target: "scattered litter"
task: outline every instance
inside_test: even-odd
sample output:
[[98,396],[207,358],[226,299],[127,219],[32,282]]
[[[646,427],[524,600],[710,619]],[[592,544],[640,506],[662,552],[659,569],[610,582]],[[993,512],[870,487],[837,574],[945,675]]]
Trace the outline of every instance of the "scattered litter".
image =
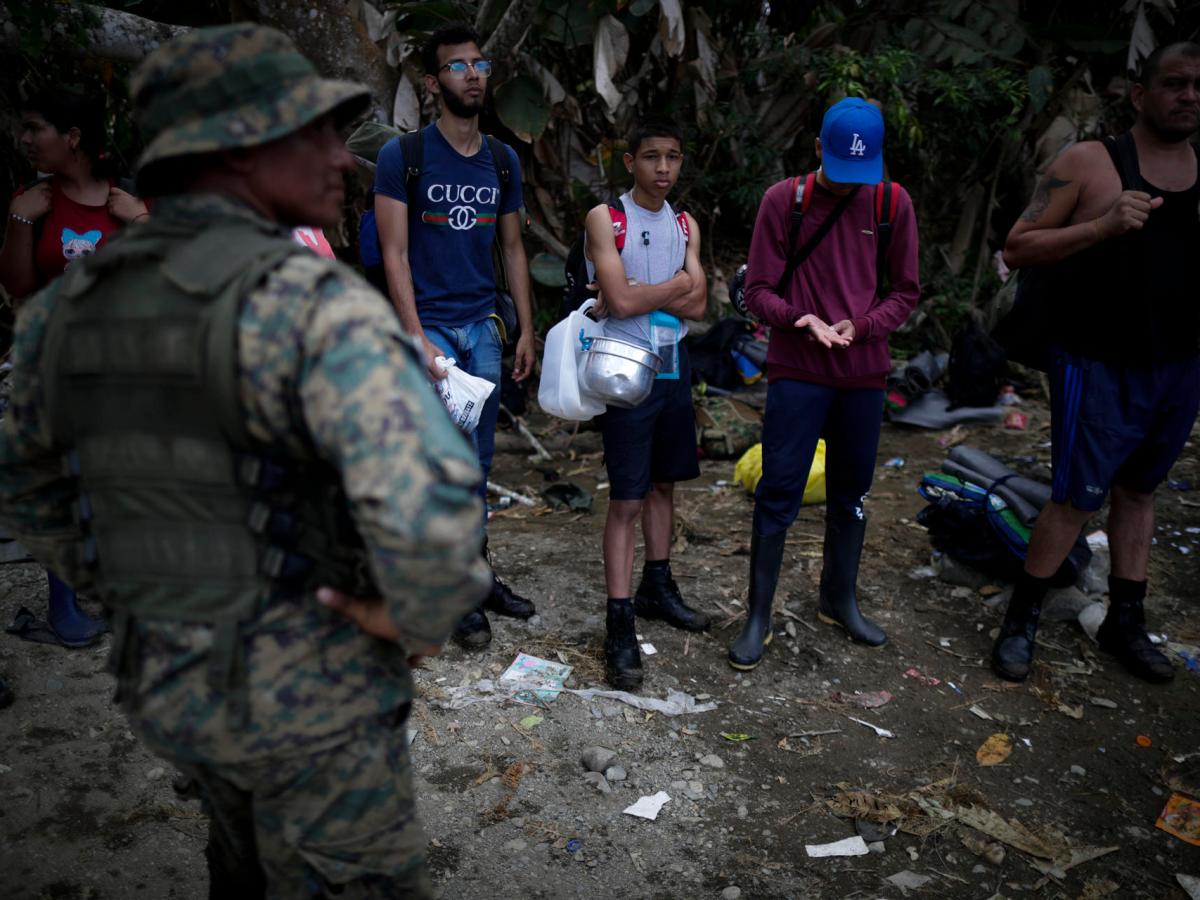
[[805,846],[807,856],[812,858],[835,857],[845,857],[866,855],[870,852],[863,838],[859,834],[855,836],[831,843]]
[[1168,641],[1166,645],[1168,652],[1181,660],[1184,668],[1194,673],[1200,674],[1200,647]]
[[1107,610],[1104,604],[1097,602],[1084,607],[1078,614],[1078,622],[1090,639],[1095,642],[1097,632],[1106,615]]
[[937,571],[930,565],[915,568],[909,571],[908,577],[913,580],[924,580],[936,577]]
[[656,712],[669,716],[706,712],[716,709],[718,705],[716,701],[701,703],[697,702],[695,697],[685,692],[669,689],[665,700],[635,695],[624,691],[591,689],[563,689],[568,693],[578,696],[585,700],[600,699],[610,699],[625,703],[639,709]]
[[963,425],[959,424],[954,426],[948,433],[937,439],[938,445],[944,449],[955,446],[966,439],[968,435]]
[[737,742],[744,742],[755,739],[752,735],[743,733],[719,732],[720,736],[728,741]]
[[552,509],[566,508],[573,512],[587,513],[591,511],[593,500],[592,494],[577,484],[569,481],[561,481],[550,485],[541,492],[541,496]]
[[968,711],[979,718],[988,721],[994,721],[993,717],[984,710],[979,705],[972,705]]
[[888,738],[894,738],[895,734],[889,730],[875,725],[869,722],[849,716],[846,717],[850,720],[873,730],[879,737]]
[[672,799],[665,791],[660,791],[652,795],[642,796],[633,804],[622,811],[625,814],[654,821],[664,805]]
[[1118,708],[1118,704],[1114,701],[1110,699],[1102,697],[1089,697],[1089,703],[1094,706],[1111,709],[1115,709]]
[[957,693],[961,695],[963,692],[961,688],[952,682],[947,682],[948,686]]
[[543,659],[520,652],[516,658],[498,680],[498,685],[504,689],[514,691],[513,698],[519,702],[545,704],[555,700],[563,688],[563,684],[573,671],[571,666]]
[[922,674],[919,670],[914,667],[903,673],[904,677],[912,678],[918,680],[920,683],[931,686],[936,686],[940,684],[941,680],[935,677]]
[[904,467],[906,461],[901,457],[893,457],[885,462],[883,465],[884,468],[890,468],[899,469]]
[[1169,488],[1176,491],[1185,492],[1192,490],[1192,483],[1188,480],[1179,480],[1171,479],[1167,482]]
[[909,890],[916,890],[921,888],[931,881],[933,877],[916,873],[909,870],[904,870],[887,877],[885,880],[901,890],[902,894],[906,896]]
[[830,699],[835,702],[859,707],[865,709],[881,708],[893,699],[893,695],[884,689],[880,691],[863,693],[849,693],[837,691],[830,694]]
[[1200,877],[1177,873],[1176,878],[1178,883],[1188,895],[1191,900],[1200,900]]
[[582,841],[577,838],[568,839],[564,849],[570,853],[576,853],[582,846]]
[[1109,544],[1108,537],[1105,531],[1101,530],[1097,530],[1087,535],[1086,540],[1089,547],[1093,550],[1101,548],[1108,548]]
[[982,766],[992,766],[1001,763],[1011,755],[1013,748],[1013,744],[1010,736],[1004,733],[995,733],[988,737],[976,752],[977,763]]
[[1028,423],[1028,416],[1023,413],[1016,410],[1013,410],[1006,414],[1003,420],[1003,426],[1005,429],[1022,431],[1026,430]]
[[542,716],[534,715],[530,715],[520,720],[520,726],[527,730],[537,726],[545,720]]
[[1136,735],[1135,741],[1138,746],[1144,748],[1148,748],[1152,746],[1152,741],[1150,737],[1145,735]]
[[652,643],[647,642],[640,644],[640,649],[642,654],[648,656],[656,655],[658,651]]
[[1194,846],[1200,846],[1200,802],[1175,792],[1168,800],[1156,822],[1156,827]]
[[855,822],[856,832],[869,844],[885,841],[894,836],[898,830],[896,822],[876,822],[863,818],[857,818]]

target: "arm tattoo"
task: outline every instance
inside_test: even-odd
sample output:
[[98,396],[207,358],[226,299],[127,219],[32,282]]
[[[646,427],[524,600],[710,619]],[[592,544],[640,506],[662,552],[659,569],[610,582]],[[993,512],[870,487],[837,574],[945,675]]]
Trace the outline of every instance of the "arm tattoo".
[[1049,205],[1052,191],[1070,184],[1070,180],[1064,180],[1057,177],[1053,172],[1049,172],[1038,185],[1029,205],[1021,217],[1025,221],[1032,223],[1037,221],[1044,213]]

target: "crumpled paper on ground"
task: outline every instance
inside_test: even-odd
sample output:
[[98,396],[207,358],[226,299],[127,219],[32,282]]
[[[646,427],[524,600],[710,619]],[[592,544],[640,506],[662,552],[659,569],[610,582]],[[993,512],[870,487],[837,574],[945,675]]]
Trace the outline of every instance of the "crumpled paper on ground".
[[660,791],[653,795],[642,796],[638,801],[623,810],[624,814],[644,818],[652,821],[656,819],[663,806],[672,799],[665,791]]
[[[668,716],[674,716],[706,712],[717,708],[718,702],[697,702],[693,696],[685,692],[668,689],[666,700],[639,696],[624,691],[589,689],[563,689],[562,692],[576,695],[585,700],[600,699],[616,700],[642,710],[658,712]],[[509,690],[503,685],[499,686],[490,679],[482,679],[476,682],[446,690],[444,696],[428,696],[430,705],[449,710],[459,710],[476,703],[512,699],[520,691]]]
[[666,700],[635,695],[624,691],[587,689],[568,689],[568,692],[587,700],[596,699],[610,699],[625,703],[639,709],[661,713],[668,716],[674,716],[711,711],[719,705],[715,702],[698,703],[693,696],[685,692],[669,689]]

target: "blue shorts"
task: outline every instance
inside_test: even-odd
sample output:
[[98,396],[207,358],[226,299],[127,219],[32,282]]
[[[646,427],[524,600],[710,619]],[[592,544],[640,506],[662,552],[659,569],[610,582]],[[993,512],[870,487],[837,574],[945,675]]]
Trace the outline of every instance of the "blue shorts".
[[1050,371],[1052,420],[1053,500],[1087,512],[1099,510],[1113,484],[1141,493],[1151,493],[1166,477],[1190,435],[1200,404],[1200,357],[1171,361],[1144,367],[1114,365],[1055,350]]
[[647,400],[633,409],[609,406],[602,420],[602,433],[606,467],[610,484],[610,498],[614,500],[642,500],[654,483],[672,483],[697,478],[700,473],[697,456],[695,413],[691,397],[690,370],[686,348],[682,343],[679,347],[679,378],[657,379]]

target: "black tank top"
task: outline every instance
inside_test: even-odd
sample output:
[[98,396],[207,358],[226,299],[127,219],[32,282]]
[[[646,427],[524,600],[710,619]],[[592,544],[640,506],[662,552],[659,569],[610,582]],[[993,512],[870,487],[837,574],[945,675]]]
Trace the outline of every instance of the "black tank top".
[[[1151,212],[1145,227],[1091,247],[1050,267],[1053,271],[1052,324],[1056,341],[1068,351],[1089,358],[1125,365],[1142,365],[1200,355],[1200,174],[1189,190],[1166,192],[1142,179],[1132,134],[1128,132],[1103,141],[1121,178],[1123,190],[1139,190],[1164,199],[1162,206]],[[1199,158],[1200,148],[1193,146]]]

